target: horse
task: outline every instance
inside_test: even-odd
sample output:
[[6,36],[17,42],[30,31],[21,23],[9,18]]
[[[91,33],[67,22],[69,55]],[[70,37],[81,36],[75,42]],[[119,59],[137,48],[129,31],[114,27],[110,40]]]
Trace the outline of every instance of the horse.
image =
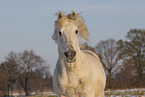
[[53,76],[53,86],[54,90],[58,97],[104,97],[104,90],[106,83],[106,76],[101,62],[99,58],[96,54],[89,50],[81,50],[79,44],[79,37],[83,38],[87,41],[89,41],[88,38],[89,35],[88,30],[84,22],[84,20],[80,13],[76,13],[72,11],[73,12],[67,15],[61,12],[57,13],[57,19],[55,22],[55,29],[52,38],[56,43],[58,46],[58,55],[59,55]]

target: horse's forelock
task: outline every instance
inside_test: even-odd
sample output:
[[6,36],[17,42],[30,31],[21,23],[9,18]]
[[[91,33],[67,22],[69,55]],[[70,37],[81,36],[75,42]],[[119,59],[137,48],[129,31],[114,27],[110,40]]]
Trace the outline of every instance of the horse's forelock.
[[88,37],[89,35],[88,30],[84,22],[84,20],[82,16],[80,16],[80,13],[76,14],[72,12],[72,14],[66,15],[63,13],[60,12],[56,14],[61,14],[62,16],[62,17],[56,20],[55,23],[55,29],[53,34],[52,39],[55,40],[56,44],[57,42],[57,28],[59,28],[64,24],[62,23],[69,22],[70,22],[77,26],[79,31],[79,35],[87,41],[89,41]]

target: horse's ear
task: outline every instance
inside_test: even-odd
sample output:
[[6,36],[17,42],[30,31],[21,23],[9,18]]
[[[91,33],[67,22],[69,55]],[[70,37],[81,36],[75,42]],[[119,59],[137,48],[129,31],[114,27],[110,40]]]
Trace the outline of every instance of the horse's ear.
[[62,18],[62,14],[63,13],[59,12],[57,18],[58,19]]
[[73,16],[76,16],[76,14],[73,10],[71,15]]

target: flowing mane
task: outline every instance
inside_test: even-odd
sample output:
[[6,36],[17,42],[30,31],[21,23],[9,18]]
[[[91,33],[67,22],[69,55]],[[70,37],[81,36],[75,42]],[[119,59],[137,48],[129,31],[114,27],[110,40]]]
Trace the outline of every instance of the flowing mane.
[[[79,36],[83,38],[87,41],[89,41],[88,37],[89,35],[88,30],[84,22],[84,20],[82,16],[80,16],[80,13],[76,14],[73,12],[71,13],[73,14],[69,14],[67,15],[61,12],[59,12],[58,14],[57,12],[58,18],[55,22],[55,29],[53,34],[52,39],[55,40],[56,44],[57,42],[57,28],[59,28],[64,24],[62,23],[68,22],[72,23],[78,27],[79,35]],[[60,13],[62,15],[60,16]],[[62,17],[63,18],[59,18],[61,17]]]

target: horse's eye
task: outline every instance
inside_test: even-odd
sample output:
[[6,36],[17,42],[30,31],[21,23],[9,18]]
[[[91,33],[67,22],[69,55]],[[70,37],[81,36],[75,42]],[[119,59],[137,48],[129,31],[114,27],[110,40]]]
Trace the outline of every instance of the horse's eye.
[[59,33],[60,37],[62,33],[61,32],[60,30]]
[[78,30],[77,29],[75,33],[78,34]]

